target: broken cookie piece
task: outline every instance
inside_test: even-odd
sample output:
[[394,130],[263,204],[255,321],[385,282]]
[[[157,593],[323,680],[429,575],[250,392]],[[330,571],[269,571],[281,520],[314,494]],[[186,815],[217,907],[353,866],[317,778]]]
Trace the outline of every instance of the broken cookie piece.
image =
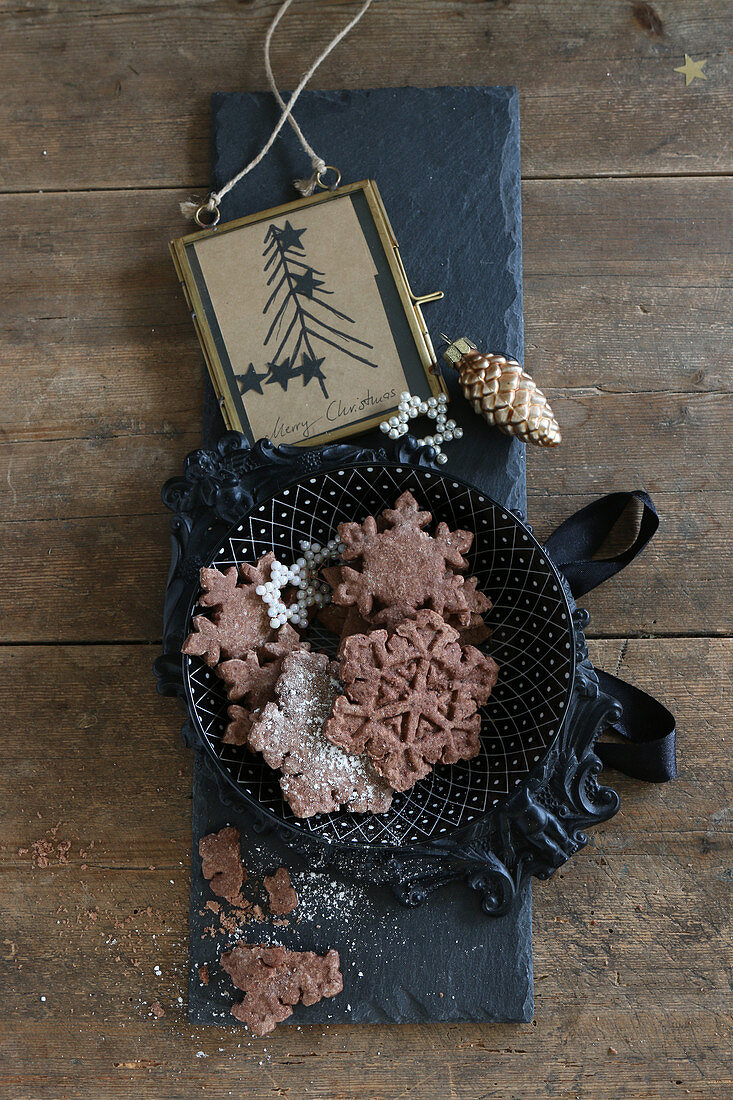
[[260,1037],[269,1033],[281,1022],[291,1016],[295,1004],[313,1005],[325,997],[333,997],[342,991],[343,983],[338,952],[331,948],[324,957],[312,952],[300,952],[288,950],[283,947],[240,943],[222,955],[220,962],[236,987],[245,993],[244,999],[232,1007],[231,1014],[249,1027],[253,1035]]
[[286,624],[279,629],[277,638],[248,653],[244,657],[224,661],[216,666],[215,671],[225,684],[229,700],[236,705],[228,708],[229,722],[222,740],[224,744],[246,745],[254,714],[274,698],[274,688],[281,671],[284,658],[292,652],[310,649],[310,645],[300,640],[300,636],[292,626]]
[[292,912],[298,903],[298,896],[291,884],[289,874],[285,867],[281,867],[272,875],[264,877],[264,886],[268,893],[270,909],[273,915],[284,916]]
[[199,840],[199,852],[202,862],[202,872],[213,892],[229,901],[237,899],[245,878],[245,872],[241,860],[239,844],[239,829],[230,825],[216,833],[209,834]]
[[388,783],[381,779],[363,756],[346,752],[328,741],[323,733],[323,726],[332,713],[333,702],[342,689],[333,674],[334,668],[326,654],[297,652],[286,657],[275,690],[278,701],[269,704],[261,711],[248,734],[248,747],[261,753],[270,767],[281,771],[280,786],[286,800],[297,817],[310,817],[316,814],[332,812],[343,806],[355,812],[385,813],[391,805],[392,791]]

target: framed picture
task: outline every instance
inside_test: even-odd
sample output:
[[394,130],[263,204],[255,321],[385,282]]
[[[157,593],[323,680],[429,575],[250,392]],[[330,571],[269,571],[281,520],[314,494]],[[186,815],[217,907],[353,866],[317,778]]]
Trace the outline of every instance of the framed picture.
[[440,292],[418,297],[410,289],[396,242],[375,182],[363,181],[176,239],[170,246],[227,426],[243,432],[251,442],[263,436],[277,443],[316,444],[368,430],[394,413],[404,389],[425,399],[444,390],[420,305],[443,296]]

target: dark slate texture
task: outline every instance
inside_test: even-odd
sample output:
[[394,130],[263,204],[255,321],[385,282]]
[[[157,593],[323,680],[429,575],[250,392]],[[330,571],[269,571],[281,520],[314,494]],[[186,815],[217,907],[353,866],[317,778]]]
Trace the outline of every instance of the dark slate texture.
[[[345,182],[376,178],[400,246],[408,276],[417,294],[442,288],[446,298],[425,307],[426,320],[438,348],[438,332],[468,336],[484,350],[505,351],[523,359],[518,95],[512,88],[401,89],[305,93],[295,114],[313,146],[343,172]],[[245,864],[255,879],[282,864],[290,869],[302,895],[299,920],[286,928],[254,923],[246,937],[252,942],[273,939],[298,949],[323,951],[332,945],[341,951],[346,986],[341,996],[295,1012],[291,1023],[460,1021],[518,1021],[532,1019],[531,888],[523,890],[512,913],[498,921],[482,916],[476,896],[460,885],[437,892],[423,907],[408,911],[397,904],[388,890],[363,883],[333,882],[328,875],[310,879],[296,855],[272,836],[255,834],[247,814],[224,805],[205,765],[197,755],[194,780],[189,1015],[194,1023],[234,1022],[227,1012],[236,992],[216,961],[226,941],[203,933],[213,916],[203,908],[212,897],[201,875],[197,840],[208,832],[232,823],[240,827]],[[492,430],[457,395],[450,412],[464,428],[464,439],[447,446],[448,465],[504,505],[526,515],[524,447]],[[217,189],[265,142],[277,116],[271,97],[265,94],[218,94],[213,97],[212,182]],[[293,199],[292,178],[307,174],[307,164],[289,128],[265,161],[222,202],[222,219],[228,220]],[[212,445],[224,428],[209,385],[204,399],[204,445]],[[198,966],[209,963],[210,985],[199,982]],[[359,437],[359,442],[383,443],[379,432]]]
[[[440,350],[439,332],[471,338],[481,350],[508,353],[523,361],[520,168],[518,96],[515,88],[448,88],[408,88],[304,93],[294,112],[311,145],[351,183],[367,177],[376,180],[394,229],[411,286],[417,295],[443,289],[445,298],[423,308],[436,351]],[[524,516],[526,512],[524,445],[488,428],[459,395],[454,372],[443,365],[452,396],[451,415],[464,428],[464,438],[446,446],[447,470],[454,470]],[[218,94],[212,97],[212,184],[217,190],[262,148],[279,115],[270,94]],[[221,203],[223,222],[295,199],[292,179],[310,174],[309,164],[288,125],[269,154]],[[205,438],[220,434],[223,426],[209,387],[206,405]],[[366,444],[384,442],[378,431],[358,437]],[[422,434],[429,434],[429,420],[415,422]]]
[[[306,1008],[299,1006],[287,1023],[303,1024],[450,1021],[525,1021],[532,1018],[533,1003],[530,889],[522,891],[511,914],[493,920],[482,914],[476,895],[461,886],[440,890],[419,909],[408,909],[397,903],[389,890],[358,879],[334,878],[329,873],[308,871],[301,858],[274,836],[255,833],[247,816],[221,803],[217,785],[197,753],[193,793],[193,850],[191,887],[189,1017],[193,1023],[238,1025],[228,1012],[233,1002],[242,998],[217,962],[220,953],[239,937],[212,936],[204,930],[219,924],[204,903],[215,899],[201,873],[197,841],[206,834],[234,823],[240,828],[242,853],[249,878],[243,892],[264,902],[263,890],[255,891],[255,883],[280,866],[287,866],[300,900],[286,927],[258,921],[246,925],[242,938],[255,943],[274,942],[299,950],[325,951],[332,946],[340,952],[344,982],[343,994]],[[211,982],[202,984],[197,969],[206,962]]]

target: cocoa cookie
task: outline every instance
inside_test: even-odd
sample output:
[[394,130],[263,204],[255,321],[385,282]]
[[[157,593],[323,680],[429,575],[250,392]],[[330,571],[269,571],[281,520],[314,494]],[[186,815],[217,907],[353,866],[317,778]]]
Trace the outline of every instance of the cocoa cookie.
[[345,692],[334,701],[333,714],[326,722],[323,733],[335,744],[352,753],[365,753],[375,768],[395,790],[405,791],[428,774],[436,762],[451,763],[478,755],[481,718],[477,708],[486,703],[499,671],[494,661],[472,646],[462,647],[457,632],[434,612],[422,610],[391,634],[379,629],[367,635],[354,635],[345,642],[339,671]]
[[[318,618],[322,625],[339,637],[340,641],[338,655],[340,655],[345,640],[354,634],[361,633],[367,633],[374,628],[372,624],[361,616],[356,606],[346,607],[331,603],[327,603],[318,613]],[[340,568],[336,566],[335,571],[339,574],[334,583],[338,584],[340,579]]]
[[459,632],[460,640],[463,645],[478,645],[490,638],[491,632],[483,618],[483,614],[491,609],[493,602],[478,589],[478,579],[472,576],[465,578],[463,590],[469,613],[469,619],[467,624],[461,624],[458,617],[447,616],[445,620]]
[[275,916],[283,916],[289,914],[298,905],[298,896],[291,884],[289,874],[286,868],[281,867],[272,875],[264,877],[264,886],[268,893],[270,909]]
[[182,649],[183,654],[199,656],[211,667],[217,665],[219,661],[245,657],[249,652],[276,638],[277,632],[271,627],[267,608],[255,591],[257,586],[266,583],[275,554],[271,552],[262,557],[256,565],[243,564],[238,568],[232,565],[223,571],[213,568],[202,568],[200,575],[201,592],[198,602],[200,607],[210,609],[209,614],[197,614],[193,620],[194,631],[184,640]]
[[222,741],[227,744],[238,746],[247,745],[254,717],[252,710],[247,707],[233,705],[227,708],[228,721]]
[[[446,621],[458,631],[461,643],[465,645],[479,645],[490,637],[491,633],[482,616],[483,612],[490,610],[492,605],[490,600],[477,589],[477,577],[467,577],[464,583],[464,591],[470,615],[468,625],[461,625],[460,617],[448,615]],[[357,633],[368,633],[377,627],[361,616],[356,606],[344,607],[330,602],[319,611],[318,618],[322,625],[341,638],[337,656],[341,656],[346,639]],[[324,575],[336,586],[340,581],[340,567],[332,567],[328,570],[324,570]]]
[[232,1007],[231,1014],[249,1027],[253,1035],[260,1037],[269,1033],[281,1022],[292,1015],[293,1006],[301,1002],[305,1005],[313,1005],[325,997],[333,997],[343,990],[343,982],[338,951],[331,949],[323,957],[313,952],[300,952],[288,950],[283,947],[240,943],[220,956],[222,965],[236,987],[245,993],[244,999]]
[[450,531],[445,523],[438,523],[434,536],[423,530],[433,520],[430,512],[420,511],[413,496],[406,491],[398,499],[393,509],[385,509],[379,519],[370,516],[362,523],[344,523],[339,525],[339,535],[345,547],[343,554],[344,564],[323,572],[334,588],[333,601],[336,605],[356,608],[361,616],[372,624],[394,628],[401,622],[414,617],[418,609],[431,608],[443,616],[454,615],[462,626],[469,626],[471,612],[464,590],[464,579],[454,571],[466,570],[467,562],[463,555],[470,547],[474,536],[468,531]]
[[237,899],[245,877],[245,873],[241,860],[239,844],[239,829],[230,825],[216,833],[209,834],[199,840],[199,852],[202,862],[202,872],[214,893],[230,901]]
[[283,795],[297,817],[307,817],[336,810],[343,805],[355,812],[385,812],[391,804],[392,792],[386,782],[378,776],[365,758],[343,751],[324,737],[323,726],[341,689],[333,674],[335,668],[324,653],[295,652],[286,657],[275,690],[278,702],[269,704],[259,713],[248,734],[249,748],[262,753],[269,766],[282,772],[279,782]]
[[459,626],[449,621],[449,625],[453,625],[458,632],[460,641],[462,645],[472,645],[477,646],[488,640],[491,636],[491,631],[486,624],[481,614],[475,613],[471,613],[468,626]]
[[224,743],[238,745],[246,744],[254,713],[274,698],[274,688],[281,671],[283,660],[288,654],[300,650],[309,650],[311,645],[300,640],[300,636],[292,626],[286,624],[279,629],[277,638],[240,658],[224,661],[216,666],[216,674],[224,681],[229,699],[236,704],[228,709],[230,721],[223,738]]

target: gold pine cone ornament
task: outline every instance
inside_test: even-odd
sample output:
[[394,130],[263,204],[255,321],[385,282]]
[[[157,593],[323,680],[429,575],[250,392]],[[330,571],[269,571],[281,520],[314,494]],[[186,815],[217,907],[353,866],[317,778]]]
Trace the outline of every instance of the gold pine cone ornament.
[[444,357],[458,373],[463,393],[476,412],[484,417],[487,423],[523,442],[545,447],[557,446],[561,441],[561,433],[547,398],[517,361],[507,356],[480,353],[468,338],[461,338],[449,344]]

